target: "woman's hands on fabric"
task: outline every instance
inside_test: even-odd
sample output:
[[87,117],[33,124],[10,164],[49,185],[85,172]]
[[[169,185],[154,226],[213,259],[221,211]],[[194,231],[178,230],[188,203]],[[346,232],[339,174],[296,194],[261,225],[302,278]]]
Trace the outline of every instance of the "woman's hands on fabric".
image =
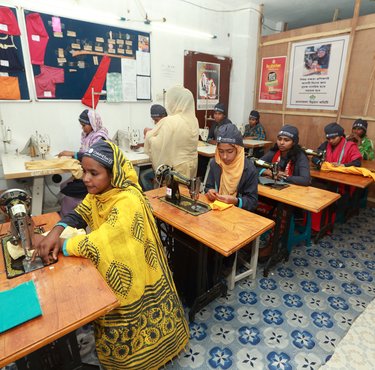
[[61,242],[59,238],[64,228],[59,226],[53,228],[47,236],[43,236],[39,234],[34,234],[32,237],[32,241],[34,252],[32,257],[33,261],[37,256],[41,257],[45,264],[49,264],[57,261],[57,257],[59,252],[61,248]]
[[279,171],[277,175],[277,180],[284,180],[288,177],[287,173],[283,171]]
[[236,197],[232,195],[224,195],[216,194],[216,199],[220,201],[228,204],[232,204],[237,205],[238,201],[237,197]]
[[206,192],[206,196],[210,202],[212,202],[216,200],[217,199],[217,195],[218,195],[217,191],[213,189],[209,189],[207,193]]
[[74,157],[74,154],[76,154],[72,151],[65,151],[67,150],[60,152],[58,155],[58,157],[66,156],[69,157]]
[[272,171],[270,169],[266,169],[266,170],[262,172],[261,176],[263,176],[267,177],[272,178]]

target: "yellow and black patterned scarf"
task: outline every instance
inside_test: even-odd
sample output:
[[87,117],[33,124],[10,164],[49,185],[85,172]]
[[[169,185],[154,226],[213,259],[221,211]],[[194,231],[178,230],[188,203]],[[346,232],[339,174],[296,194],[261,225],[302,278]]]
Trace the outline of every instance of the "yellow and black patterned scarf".
[[157,369],[174,357],[184,348],[188,340],[188,328],[167,262],[151,209],[139,186],[136,173],[131,163],[122,153],[116,145],[109,143],[114,153],[113,177],[112,181],[113,189],[98,195],[89,194],[75,210],[86,222],[92,231],[89,235],[78,236],[68,240],[66,248],[69,255],[83,256],[91,260],[119,299],[121,306],[95,321],[97,348],[99,359],[104,369]]

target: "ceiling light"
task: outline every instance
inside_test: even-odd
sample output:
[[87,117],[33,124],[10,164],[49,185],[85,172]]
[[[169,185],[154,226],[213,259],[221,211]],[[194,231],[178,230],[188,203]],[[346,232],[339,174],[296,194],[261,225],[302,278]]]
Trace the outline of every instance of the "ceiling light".
[[208,33],[194,30],[168,24],[160,24],[151,23],[152,28],[159,31],[182,35],[187,36],[200,38],[205,39],[213,39],[217,38],[217,36],[213,34]]

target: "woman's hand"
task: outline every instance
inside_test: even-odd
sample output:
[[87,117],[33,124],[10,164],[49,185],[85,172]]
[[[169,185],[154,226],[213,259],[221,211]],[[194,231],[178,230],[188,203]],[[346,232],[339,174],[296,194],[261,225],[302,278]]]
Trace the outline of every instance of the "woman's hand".
[[65,156],[68,157],[74,157],[74,154],[76,154],[72,151],[63,151],[59,153],[58,156],[59,157]]
[[209,189],[207,193],[206,192],[206,196],[210,202],[212,202],[216,200],[217,198],[218,193],[213,189]]
[[216,198],[220,201],[225,203],[230,204],[237,205],[238,201],[238,198],[234,196],[230,195],[223,195],[217,194]]
[[57,261],[57,257],[59,252],[61,248],[61,242],[59,238],[64,228],[60,226],[56,226],[51,230],[49,234],[45,237],[39,234],[34,234],[32,237],[32,241],[34,252],[32,257],[33,261],[37,256],[41,257],[44,263],[47,264]]
[[288,174],[287,173],[283,171],[279,171],[277,175],[277,180],[285,180],[288,176]]
[[272,171],[270,169],[266,169],[266,170],[262,172],[261,176],[263,176],[267,177],[272,178]]

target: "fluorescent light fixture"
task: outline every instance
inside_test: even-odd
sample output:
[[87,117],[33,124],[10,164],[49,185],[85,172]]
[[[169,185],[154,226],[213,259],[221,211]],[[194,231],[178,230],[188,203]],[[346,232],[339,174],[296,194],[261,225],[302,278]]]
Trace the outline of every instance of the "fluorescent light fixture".
[[173,25],[161,23],[151,23],[152,28],[159,31],[182,35],[186,36],[199,38],[206,39],[214,39],[218,36],[212,34],[198,31],[181,27]]

